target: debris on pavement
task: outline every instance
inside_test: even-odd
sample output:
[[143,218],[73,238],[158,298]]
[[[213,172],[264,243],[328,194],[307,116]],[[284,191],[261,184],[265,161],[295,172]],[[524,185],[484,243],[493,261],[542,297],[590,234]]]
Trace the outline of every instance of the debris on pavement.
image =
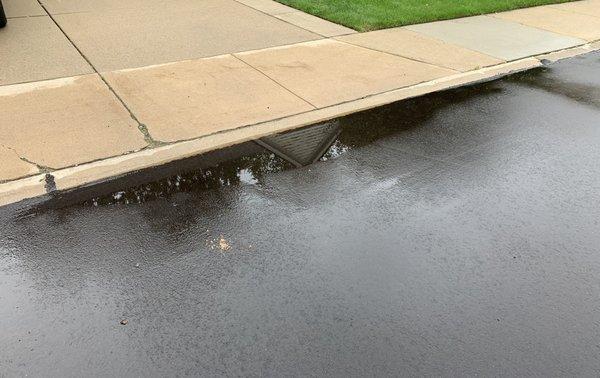
[[222,251],[226,251],[230,250],[231,247],[230,246],[226,240],[223,236],[221,236],[219,242],[219,247]]

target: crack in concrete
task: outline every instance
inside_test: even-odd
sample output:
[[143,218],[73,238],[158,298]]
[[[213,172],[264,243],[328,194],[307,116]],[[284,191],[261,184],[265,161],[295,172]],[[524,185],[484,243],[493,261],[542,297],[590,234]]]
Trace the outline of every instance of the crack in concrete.
[[247,66],[268,79],[274,83],[278,86],[312,107],[316,110],[318,107],[307,100],[301,97],[297,94],[267,74],[244,60],[240,57],[235,54],[229,54],[232,56],[243,64]]
[[138,125],[138,130],[144,135],[144,139],[149,146],[154,147],[162,146],[164,143],[156,140],[151,136],[146,126],[142,124],[120,96],[116,92],[84,53],[80,49],[63,29],[48,10],[41,0],[37,0],[37,1],[44,11],[45,11],[56,26],[69,42],[100,78],[102,80],[109,90],[128,112],[130,116]]
[[133,112],[125,102],[116,92],[104,77],[101,73],[100,73],[92,66],[98,75],[110,91],[127,111],[129,115],[138,125],[138,130],[144,135],[144,139],[150,147],[158,147],[164,145],[165,143],[157,140],[152,137],[146,125],[139,121]]
[[42,173],[44,173],[54,171],[54,169],[32,161],[25,157],[20,155],[16,149],[12,147],[8,146],[4,144],[0,144],[0,147],[2,147],[13,152],[20,160],[25,162],[34,166]]
[[54,171],[54,169],[50,167],[46,166],[40,164],[30,160],[25,157],[21,156],[19,156],[19,159],[25,162],[33,165],[37,167],[40,172],[45,173]]

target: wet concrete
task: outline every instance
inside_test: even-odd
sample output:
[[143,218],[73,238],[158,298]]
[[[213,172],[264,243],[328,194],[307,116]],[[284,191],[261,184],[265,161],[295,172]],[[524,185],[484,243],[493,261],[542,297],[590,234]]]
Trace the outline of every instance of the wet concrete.
[[597,52],[503,80],[407,101],[334,121],[341,133],[321,162],[299,168],[254,144],[122,178],[109,184],[59,196],[46,202],[0,208],[0,375],[72,376],[257,375],[361,376],[392,375],[597,376],[600,372],[600,278],[600,117],[599,98],[600,56]]

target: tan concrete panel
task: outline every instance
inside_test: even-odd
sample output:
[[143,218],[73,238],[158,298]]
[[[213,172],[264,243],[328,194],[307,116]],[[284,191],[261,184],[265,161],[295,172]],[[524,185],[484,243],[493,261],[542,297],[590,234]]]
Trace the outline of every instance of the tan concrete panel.
[[11,19],[8,26],[0,31],[0,85],[4,85],[32,81],[45,80],[60,77],[79,75],[94,72],[91,68],[47,15],[42,17],[18,18]]
[[218,57],[182,62],[146,68],[112,72],[105,75],[106,79],[136,115],[141,122],[145,124],[153,137],[162,141],[174,141],[194,138],[222,131],[302,112],[313,109],[309,104],[295,96],[256,70],[232,56],[228,55]]
[[312,32],[326,37],[330,37],[351,34],[356,32],[355,30],[339,25],[303,12],[291,12],[293,13],[288,13],[276,15],[275,17]]
[[141,149],[146,146],[143,136],[126,110],[96,74],[78,77],[0,87],[0,144],[13,150],[20,156],[39,165],[52,168],[60,168],[109,157]]
[[335,38],[342,41],[397,55],[464,72],[480,68],[502,63],[502,60],[474,51],[411,31],[404,28],[395,28],[379,31],[349,35]]
[[332,40],[325,40],[286,47],[269,49],[246,53],[237,54],[240,58],[261,71],[282,85],[317,107],[323,107],[406,86],[454,74],[454,71]]

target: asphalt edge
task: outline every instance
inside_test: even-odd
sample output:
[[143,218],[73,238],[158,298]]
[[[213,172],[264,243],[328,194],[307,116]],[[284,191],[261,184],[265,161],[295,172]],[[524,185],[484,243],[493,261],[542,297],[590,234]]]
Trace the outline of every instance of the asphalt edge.
[[567,49],[526,58],[488,67],[389,91],[279,119],[246,126],[235,129],[190,140],[166,145],[54,171],[49,174],[40,174],[0,184],[0,207],[32,198],[103,182],[119,176],[209,152],[267,136],[326,121],[358,112],[431,93],[492,80],[542,66],[547,62],[552,62],[591,52],[600,49],[600,42]]

